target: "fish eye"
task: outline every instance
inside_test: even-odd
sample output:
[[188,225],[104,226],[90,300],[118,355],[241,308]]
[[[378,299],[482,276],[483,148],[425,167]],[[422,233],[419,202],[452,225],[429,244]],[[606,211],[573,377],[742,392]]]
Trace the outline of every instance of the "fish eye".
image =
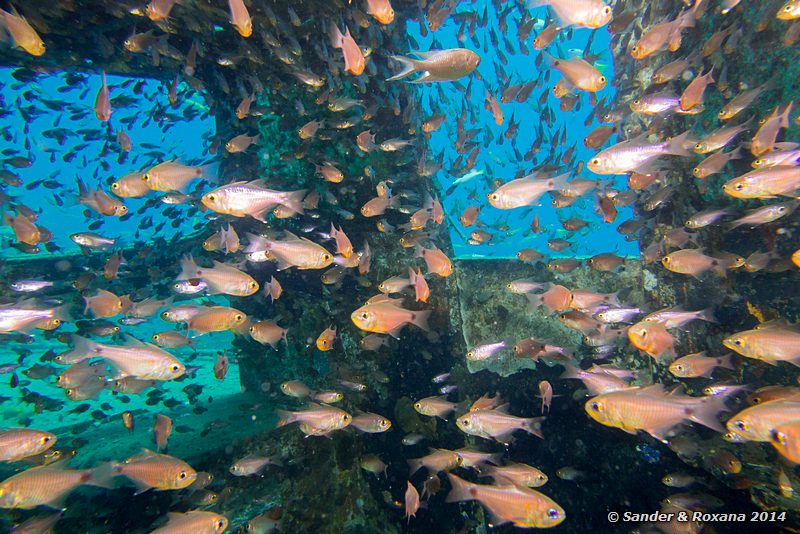
[[703,149],[704,146],[703,143],[698,143],[695,145],[695,149],[698,150]]
[[733,344],[741,348],[744,344],[744,343],[741,339],[738,338],[734,340]]
[[380,288],[378,289],[385,289],[385,285],[382,281],[382,283],[380,283],[378,287]]
[[699,177],[701,173],[701,169],[699,167],[695,167],[693,170],[693,174],[698,177]]
[[155,341],[159,341],[157,340],[161,337],[157,334],[155,334],[152,336],[152,340]]
[[417,410],[421,409],[422,406],[420,402],[418,402],[414,404],[414,408]]
[[390,421],[386,419],[384,419],[380,421],[379,425],[382,427],[387,427],[390,425]]
[[349,417],[349,415],[348,414],[344,414],[341,416],[341,420],[343,421],[347,421]]
[[143,177],[144,180],[146,181],[150,181],[151,178],[149,173],[145,173]]
[[241,314],[236,314],[234,317],[235,321],[241,321],[243,319],[243,315]]
[[492,193],[490,196],[491,199],[495,201],[499,200],[499,195],[496,193]]
[[51,438],[48,436],[44,436],[39,439],[41,444],[45,444],[51,441]]
[[187,478],[188,474],[184,471],[181,471],[178,476],[180,479],[184,479]]
[[634,52],[634,53],[639,51],[639,49],[638,45],[634,45],[632,48],[632,52]]
[[546,476],[542,474],[538,475],[537,479],[541,481],[544,480],[546,480]]
[[172,371],[178,371],[180,368],[180,366],[176,364],[173,364],[171,367]]
[[593,402],[590,404],[590,408],[594,411],[599,413],[603,411],[603,406],[601,403],[597,402]]
[[590,163],[595,166],[599,166],[600,164],[600,159],[598,158],[593,158]]
[[363,312],[360,314],[360,318],[364,320],[368,319],[369,315],[367,312]]
[[778,444],[782,446],[787,446],[787,441],[786,435],[784,432],[778,431],[773,430],[771,438],[773,442]]
[[115,182],[111,186],[112,189],[115,190],[119,189],[119,184]]
[[[547,510],[548,519],[549,518],[553,520],[557,519],[560,515],[558,511],[558,510],[551,508]],[[609,10],[610,12],[610,8],[606,8]]]
[[734,426],[739,430],[743,431],[747,431],[748,430],[748,426],[746,422],[742,420],[739,420],[735,422]]
[[598,79],[598,82],[602,84],[606,83],[607,80],[606,79],[604,76],[600,76]]
[[468,358],[472,358],[474,356],[474,352],[473,351],[469,351],[466,353],[466,357]]
[[251,334],[255,332],[255,326],[251,326],[249,329],[249,331]]
[[784,206],[780,206],[777,210],[780,214],[782,214],[786,212],[786,208]]
[[679,371],[684,371],[684,365],[680,364],[679,364],[675,366],[675,369]]
[[636,99],[631,102],[635,105],[639,105],[641,102],[641,100],[640,99]]
[[745,186],[741,183],[738,183],[734,185],[734,189],[738,191],[741,191],[744,187]]
[[325,255],[324,253],[322,257],[323,261],[327,261],[331,259],[331,255],[326,253]]
[[248,283],[248,287],[252,288],[256,287],[256,282],[252,281]]
[[61,320],[59,319],[53,319],[52,324],[56,326],[59,326],[61,324]]
[[[221,529],[224,528],[225,524],[223,520],[219,520],[218,522],[217,520],[216,527],[217,529]],[[216,499],[216,495],[214,495],[214,499]]]
[[461,422],[463,426],[470,426],[470,420],[467,418],[463,419],[462,420]]
[[217,199],[216,195],[212,194],[208,194],[210,195],[207,195],[208,200],[212,202],[215,202]]
[[612,8],[609,6],[605,6],[602,11],[604,15],[610,15],[612,12]]
[[665,256],[667,257],[662,258],[662,262],[665,264],[667,264],[671,262],[671,258],[669,256]]

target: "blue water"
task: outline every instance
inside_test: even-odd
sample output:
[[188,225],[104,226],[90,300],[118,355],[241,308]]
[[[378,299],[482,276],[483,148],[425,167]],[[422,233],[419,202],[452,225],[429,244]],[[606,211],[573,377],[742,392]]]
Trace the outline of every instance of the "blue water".
[[[162,214],[167,206],[159,202],[141,214],[136,213],[152,196],[123,200],[130,214],[122,220],[92,212],[88,219],[83,215],[86,208],[78,204],[78,177],[90,188],[101,186],[109,194],[111,183],[128,173],[145,169],[174,157],[187,164],[205,162],[215,131],[214,121],[202,96],[182,82],[178,86],[179,99],[176,107],[171,107],[168,98],[169,86],[157,80],[107,76],[113,112],[108,125],[102,125],[93,112],[95,97],[102,83],[99,74],[81,74],[84,80],[70,88],[64,83],[69,74],[42,74],[29,84],[12,78],[13,69],[3,68],[0,73],[4,102],[12,112],[0,118],[0,130],[11,132],[11,141],[4,143],[4,156],[23,155],[34,161],[30,167],[18,169],[5,165],[22,179],[21,187],[5,187],[5,192],[39,213],[37,224],[53,230],[53,243],[67,253],[79,252],[79,247],[68,238],[72,233],[86,231],[91,221],[102,221],[103,225],[95,232],[107,237],[122,238],[122,243],[130,245],[143,217],[153,215],[153,225],[147,229],[139,229],[138,241],[147,242],[158,234],[169,239],[174,235],[190,233],[203,216],[197,210],[182,206],[176,206],[186,219],[175,229]],[[117,131],[120,127],[125,130],[134,144],[130,154],[122,154],[117,141]],[[54,179],[63,185],[50,190],[42,185],[29,191],[25,185],[40,179]],[[61,101],[66,105],[59,111],[53,111],[43,105],[42,100]],[[9,226],[1,226],[0,235],[13,241],[13,232]],[[4,254],[19,255],[14,248],[4,246]],[[34,119],[28,123],[19,108]],[[196,115],[188,121],[184,115],[187,111]],[[167,222],[161,230],[156,229],[160,222]],[[133,90],[140,83],[139,95]],[[60,196],[61,206],[53,196]],[[42,255],[48,252],[40,245]]]
[[[629,257],[639,257],[638,243],[625,240],[616,230],[617,225],[633,217],[631,208],[619,208],[617,221],[606,225],[595,211],[594,195],[586,195],[570,207],[557,210],[551,204],[552,196],[546,194],[540,201],[541,206],[502,210],[495,209],[486,201],[486,194],[497,188],[491,182],[496,179],[506,182],[514,178],[520,167],[532,172],[536,167],[547,164],[559,165],[562,154],[571,146],[576,146],[577,161],[587,162],[597,151],[584,148],[583,138],[601,123],[595,118],[586,121],[593,111],[588,93],[581,91],[579,103],[568,113],[559,111],[560,100],[552,95],[552,88],[562,77],[553,69],[548,83],[537,86],[525,103],[500,104],[505,120],[501,126],[497,126],[491,112],[484,108],[485,91],[489,90],[499,102],[502,90],[510,84],[527,82],[541,75],[535,63],[540,52],[532,47],[533,38],[546,26],[547,8],[530,10],[530,16],[537,19],[527,43],[529,54],[520,51],[517,30],[523,10],[511,10],[506,17],[508,28],[505,36],[512,49],[502,46],[508,63],[504,67],[488,36],[490,31],[500,35],[499,16],[492,2],[482,0],[456,10],[441,28],[422,37],[418,22],[407,23],[408,34],[419,46],[418,50],[459,47],[477,50],[483,59],[477,70],[483,82],[474,77],[458,82],[468,87],[468,94],[461,93],[454,84],[419,84],[425,117],[443,112],[448,117],[440,129],[431,135],[429,159],[444,165],[435,177],[441,191],[446,191],[458,177],[448,171],[459,155],[454,147],[457,135],[456,118],[461,117],[464,106],[469,110],[465,127],[483,129],[476,139],[482,146],[472,173],[481,173],[461,185],[441,200],[451,222],[451,237],[456,257],[513,258],[518,250],[534,248],[553,257],[588,257],[601,252],[612,252]],[[595,32],[590,52],[597,55],[596,65],[611,82],[596,94],[599,101],[612,101],[615,94],[612,55],[609,46],[609,33],[603,29]],[[560,36],[548,50],[554,56],[570,58],[582,55],[592,32],[587,29],[573,29],[571,39]],[[464,228],[457,219],[469,205],[483,206],[478,220],[493,237],[488,243],[478,245],[468,244],[469,234],[480,226]],[[457,21],[457,13],[481,13],[488,9],[487,25],[494,28],[478,29],[474,40],[464,31],[465,41],[459,41],[460,25]],[[577,216],[592,223],[576,235],[563,230],[559,221]],[[625,177],[596,176],[587,169],[577,176],[590,180],[604,179],[608,187],[625,188]],[[538,136],[540,123],[545,136],[538,154],[528,163],[517,156],[526,154]],[[546,248],[547,241],[554,238],[569,239],[574,245],[559,253],[552,253]],[[514,140],[506,140],[504,134],[512,117],[521,124]],[[555,112],[556,121],[549,125],[542,122],[542,109],[546,105]],[[542,232],[534,235],[529,228],[535,213],[539,215]],[[510,80],[509,84],[502,84],[497,75],[496,68],[502,68]],[[564,128],[568,131],[563,146],[553,146]],[[537,101],[544,90],[550,93],[543,107]],[[612,144],[618,139],[615,134],[608,142]],[[547,61],[543,59],[541,68],[547,68]]]

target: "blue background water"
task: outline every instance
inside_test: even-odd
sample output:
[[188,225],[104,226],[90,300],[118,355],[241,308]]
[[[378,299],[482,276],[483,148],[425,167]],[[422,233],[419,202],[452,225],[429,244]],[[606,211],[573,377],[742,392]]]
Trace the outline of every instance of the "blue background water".
[[[33,82],[20,82],[12,77],[13,69],[0,69],[4,107],[12,112],[0,118],[0,130],[11,132],[11,141],[3,143],[4,156],[23,155],[34,162],[29,168],[16,169],[8,165],[3,166],[23,179],[21,187],[5,187],[5,192],[39,213],[38,224],[52,230],[54,243],[68,253],[78,252],[78,247],[68,237],[75,232],[86,231],[91,221],[102,220],[104,225],[96,232],[108,237],[123,237],[123,243],[131,244],[134,233],[145,215],[155,215],[152,228],[140,230],[139,239],[144,242],[151,241],[162,218],[161,213],[166,206],[160,202],[139,216],[135,214],[152,195],[137,199],[123,199],[131,215],[124,220],[92,214],[88,220],[84,215],[85,207],[77,203],[78,191],[76,179],[80,178],[90,188],[101,186],[110,193],[110,184],[126,174],[175,158],[187,164],[206,161],[215,130],[214,122],[201,95],[182,83],[178,87],[179,100],[176,107],[171,107],[167,95],[169,87],[154,79],[137,80],[118,76],[106,76],[112,102],[112,116],[108,127],[97,119],[94,112],[95,97],[102,83],[98,74],[85,75],[84,81],[70,87],[65,82],[68,74],[39,75]],[[198,211],[179,206],[187,217],[178,230],[166,224],[160,234],[168,238],[179,232],[189,233],[202,215]],[[134,143],[128,156],[122,158],[116,135],[118,129],[124,129]],[[43,178],[52,178],[64,185],[52,190],[41,186],[32,190],[25,189],[25,185]],[[43,100],[64,102],[64,108],[54,111],[42,105]],[[13,241],[13,230],[5,225],[0,230],[0,235]],[[3,255],[15,254],[15,248],[3,247]],[[189,121],[183,117],[187,110],[197,115]],[[60,133],[52,133],[57,129],[63,129],[67,136],[60,140]],[[135,83],[143,85],[139,95],[134,92]],[[52,195],[60,195],[63,206],[58,205]],[[18,108],[34,119],[28,123]]]
[[[521,166],[530,172],[538,165],[559,163],[562,154],[571,146],[576,146],[577,161],[588,161],[597,151],[584,148],[583,138],[600,123],[595,119],[586,122],[592,111],[588,93],[581,92],[580,104],[567,113],[559,112],[560,101],[552,95],[552,87],[562,78],[556,70],[552,72],[548,83],[535,88],[525,103],[500,104],[505,118],[502,126],[497,126],[491,113],[484,105],[487,88],[499,102],[503,88],[494,69],[502,64],[489,37],[489,31],[504,35],[498,28],[499,16],[492,1],[480,0],[455,12],[482,14],[488,8],[487,29],[476,29],[474,40],[465,31],[466,42],[458,42],[460,25],[453,14],[439,30],[423,37],[416,22],[407,23],[408,34],[419,46],[418,50],[460,47],[472,48],[475,41],[480,43],[478,51],[482,58],[478,71],[483,81],[472,79],[467,96],[451,84],[419,84],[425,116],[444,112],[448,117],[440,130],[432,134],[430,144],[432,154],[444,154],[439,160],[444,168],[434,176],[443,192],[458,178],[449,171],[458,155],[454,147],[457,136],[456,119],[461,116],[464,99],[468,97],[471,121],[466,121],[465,128],[479,128],[485,131],[476,138],[482,145],[473,171],[483,173],[458,186],[452,194],[441,199],[451,222],[451,240],[457,257],[513,258],[520,249],[533,248],[556,257],[589,257],[600,252],[612,252],[629,257],[639,257],[638,244],[624,240],[615,229],[620,223],[632,217],[631,208],[621,208],[614,224],[604,224],[595,211],[595,197],[588,195],[569,207],[558,210],[552,207],[549,194],[541,198],[539,207],[498,210],[487,203],[486,194],[496,189],[491,183],[495,179],[506,181],[513,179]],[[505,38],[514,48],[501,47],[508,61],[504,69],[512,83],[525,83],[538,77],[536,58],[541,52],[532,47],[533,38],[547,25],[548,8],[530,10],[531,16],[537,19],[528,42],[530,54],[520,52],[517,32],[521,10],[512,9],[507,16],[508,26]],[[515,154],[511,142],[503,137],[512,116],[521,123],[516,138],[516,148],[524,155],[536,140],[542,118],[538,101],[543,90],[549,93],[546,105],[555,111],[556,120],[551,124],[542,124],[545,135],[540,151],[531,162],[520,161]],[[607,29],[595,31],[591,52],[599,55],[595,64],[611,82],[597,94],[598,100],[612,100],[615,94],[612,57]],[[581,55],[592,32],[587,29],[573,29],[571,40],[564,31],[548,50],[553,56],[566,58]],[[469,233],[479,227],[463,228],[457,218],[470,205],[483,206],[478,220],[486,231],[495,235],[490,242],[480,245],[468,245]],[[571,239],[573,246],[560,253],[551,253],[546,246],[548,239],[569,237],[558,220],[578,217],[593,223]],[[613,179],[612,187],[625,188],[625,177],[599,177],[586,170],[580,176],[587,179]],[[538,213],[543,232],[537,235],[529,230],[534,213]],[[557,148],[552,144],[566,126],[567,132],[565,145]],[[473,201],[466,198],[474,191],[477,196]],[[509,227],[504,231],[495,230],[501,226]],[[617,142],[614,135],[609,143]],[[544,60],[541,68],[548,68]]]

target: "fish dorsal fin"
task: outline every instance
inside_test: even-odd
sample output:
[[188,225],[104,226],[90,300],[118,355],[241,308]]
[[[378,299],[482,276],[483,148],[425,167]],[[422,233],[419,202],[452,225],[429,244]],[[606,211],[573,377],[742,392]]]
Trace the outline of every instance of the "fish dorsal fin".
[[508,414],[509,403],[504,403],[494,408],[492,411],[503,414]]
[[415,52],[415,56],[416,55],[424,59],[428,59],[436,55],[437,54],[441,53],[441,50],[428,50],[430,51],[420,52]]
[[126,341],[131,345],[136,346],[145,346],[145,343],[144,343],[140,340],[132,335],[126,332],[125,337]]
[[220,262],[216,260],[213,260],[213,268],[220,271],[233,272],[242,272],[234,266],[224,263]]
[[647,386],[642,386],[639,390],[640,392],[648,394],[664,394],[664,389],[662,384],[652,384]]
[[384,294],[380,294],[372,297],[365,303],[369,304],[373,304],[381,302],[391,302],[394,300]]
[[287,230],[284,230],[284,234],[289,237],[289,240],[300,240],[300,238],[298,236],[291,232]]

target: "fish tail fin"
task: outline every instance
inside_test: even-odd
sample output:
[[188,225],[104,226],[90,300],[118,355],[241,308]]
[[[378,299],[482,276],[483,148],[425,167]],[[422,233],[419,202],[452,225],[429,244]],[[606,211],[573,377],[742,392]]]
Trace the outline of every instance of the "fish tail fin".
[[694,153],[685,147],[688,142],[691,131],[687,130],[681,134],[669,140],[667,146],[667,152],[672,155],[679,156],[689,156]]
[[92,469],[88,470],[88,477],[84,484],[110,489],[115,487],[113,480],[115,476],[117,476],[116,468],[117,464],[113,462],[104,462]]
[[419,458],[415,459],[408,459],[407,462],[409,466],[409,477],[413,476],[423,465],[422,459]]
[[67,304],[63,304],[63,305],[56,307],[54,311],[53,319],[58,319],[63,323],[72,321],[72,316],[70,312],[71,305]]
[[197,167],[197,177],[213,183],[218,183],[219,181],[217,174],[218,168],[219,163],[211,163]]
[[179,280],[187,280],[194,279],[199,277],[200,271],[192,255],[189,254],[182,257],[181,262],[181,272],[176,279]]
[[276,428],[279,428],[295,422],[297,421],[295,414],[291,412],[283,410],[276,410],[276,414],[278,415],[279,419],[276,425]]
[[793,102],[789,102],[784,110],[780,115],[780,121],[779,123],[781,128],[789,128],[789,117],[793,106]]
[[559,378],[564,379],[580,379],[580,370],[578,367],[567,362],[562,362],[561,365],[563,365],[565,369],[563,373],[561,374]]
[[686,418],[721,433],[726,432],[716,417],[719,413],[727,409],[724,403],[725,399],[720,396],[714,396],[710,397],[703,397],[699,399],[690,407],[686,408]]
[[79,195],[79,199],[84,199],[89,197],[89,193],[88,189],[85,184],[80,178],[76,178],[77,186],[78,184]]
[[390,58],[400,63],[402,68],[398,73],[385,80],[388,81],[395,81],[406,77],[415,72],[420,70],[420,61],[408,57],[392,55]]
[[342,44],[344,36],[341,32],[337,24],[332,22],[329,27],[329,31],[331,42],[331,46],[338,49],[342,48]]
[[718,367],[721,367],[727,369],[734,369],[734,367],[732,361],[732,357],[731,353],[721,357],[719,359]]
[[415,325],[423,330],[427,332],[431,330],[428,325],[428,320],[432,310],[423,310],[414,312],[412,316],[411,323]]
[[571,176],[571,172],[567,172],[556,176],[550,179],[553,181],[553,190],[558,190],[562,189],[567,185],[568,181]]
[[698,313],[697,318],[705,321],[715,323],[719,323],[715,316],[713,306],[705,309]]
[[287,194],[287,197],[283,205],[294,213],[299,214],[304,214],[303,200],[307,192],[307,189],[300,189],[302,190],[293,191]]
[[523,419],[522,426],[522,430],[538,437],[544,439],[544,437],[541,431],[541,422],[546,418],[542,417],[536,417],[532,418],[527,418]]
[[471,500],[475,500],[474,489],[475,484],[464,480],[450,473],[446,473],[450,481],[452,488],[447,497],[445,502],[454,502]]

